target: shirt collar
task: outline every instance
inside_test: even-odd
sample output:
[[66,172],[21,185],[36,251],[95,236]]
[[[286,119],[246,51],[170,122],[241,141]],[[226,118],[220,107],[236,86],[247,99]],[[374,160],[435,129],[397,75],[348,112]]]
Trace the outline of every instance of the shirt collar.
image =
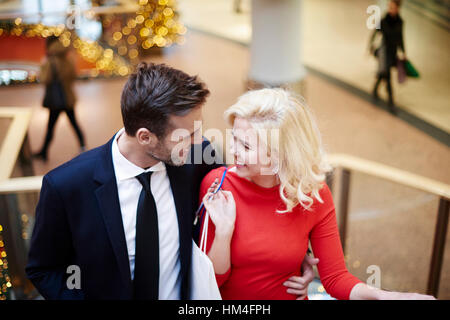
[[156,164],[148,169],[144,169],[136,165],[123,156],[119,149],[117,141],[120,136],[124,133],[124,127],[118,131],[114,138],[112,145],[112,157],[115,171],[116,179],[120,181],[127,179],[134,178],[138,175],[144,172],[148,172],[153,171],[153,172],[166,170],[165,164],[161,161]]

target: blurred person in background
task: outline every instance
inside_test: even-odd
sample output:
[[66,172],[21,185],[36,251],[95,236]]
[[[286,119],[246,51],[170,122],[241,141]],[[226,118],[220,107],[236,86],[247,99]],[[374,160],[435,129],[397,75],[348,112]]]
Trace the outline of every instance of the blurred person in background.
[[[403,37],[403,21],[399,14],[399,10],[401,2],[400,0],[390,0],[388,6],[388,11],[385,17],[381,20],[380,29],[375,29],[371,37],[369,46],[371,52],[378,58],[378,64],[377,79],[372,94],[375,100],[379,100],[378,92],[378,88],[382,80],[386,81],[387,92],[389,97],[388,103],[389,111],[393,114],[397,114],[393,98],[393,94],[391,82],[391,67],[396,66],[397,64],[397,50],[400,49],[402,53],[402,59],[405,60],[406,56]],[[374,42],[375,37],[380,32],[382,36],[382,41],[381,46],[375,49]]]
[[45,161],[47,160],[49,146],[53,137],[54,127],[61,112],[66,112],[70,122],[74,129],[79,141],[81,153],[85,150],[85,145],[84,136],[76,120],[74,110],[76,99],[73,87],[73,83],[76,77],[75,67],[72,61],[68,58],[69,49],[63,46],[56,36],[47,38],[46,42],[47,56],[41,67],[40,77],[40,81],[45,84],[46,89],[43,103],[44,107],[49,108],[49,117],[46,135],[43,145],[40,151],[33,156],[37,157]]

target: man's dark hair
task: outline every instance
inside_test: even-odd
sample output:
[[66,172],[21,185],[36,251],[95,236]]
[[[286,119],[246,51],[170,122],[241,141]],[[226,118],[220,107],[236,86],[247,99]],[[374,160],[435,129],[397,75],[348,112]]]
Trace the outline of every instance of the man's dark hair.
[[182,116],[188,113],[192,109],[201,105],[205,102],[209,92],[205,84],[198,79],[197,76],[191,76],[179,70],[170,67],[164,64],[148,64],[143,62],[138,65],[136,72],[131,75],[126,83],[122,92],[121,101],[121,109],[125,130],[128,135],[134,136],[139,128],[146,128],[153,133],[159,138],[163,138],[166,134],[168,127],[169,115],[175,115]]

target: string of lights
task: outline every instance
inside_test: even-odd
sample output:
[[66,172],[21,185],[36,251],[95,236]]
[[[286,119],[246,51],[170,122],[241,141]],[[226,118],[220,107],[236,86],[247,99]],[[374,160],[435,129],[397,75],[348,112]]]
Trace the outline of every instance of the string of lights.
[[135,14],[131,17],[121,14],[109,14],[95,17],[89,10],[87,16],[91,19],[101,19],[103,30],[102,38],[106,41],[94,41],[80,37],[75,30],[71,30],[64,24],[48,26],[41,23],[35,24],[25,24],[19,16],[13,21],[0,21],[0,35],[8,35],[26,37],[40,37],[45,38],[56,35],[65,47],[73,46],[83,59],[95,65],[90,73],[90,77],[96,77],[101,73],[107,76],[113,75],[126,76],[132,71],[134,65],[139,62],[140,53],[155,47],[169,47],[174,44],[183,44],[185,40],[183,36],[187,31],[185,26],[178,22],[178,14],[175,9],[175,0],[138,0],[139,7]]
[[11,281],[9,274],[8,267],[7,254],[5,248],[4,240],[2,235],[3,229],[2,225],[0,225],[0,300],[6,300],[10,299],[10,291],[12,286]]

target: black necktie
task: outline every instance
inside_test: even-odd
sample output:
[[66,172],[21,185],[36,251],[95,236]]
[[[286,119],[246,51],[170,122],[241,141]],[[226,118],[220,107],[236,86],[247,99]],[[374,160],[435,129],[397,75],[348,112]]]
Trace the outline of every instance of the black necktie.
[[158,224],[157,210],[154,198],[151,192],[150,181],[152,172],[144,172],[136,177],[143,186],[139,199],[137,211],[136,230],[135,264],[134,273],[134,299],[141,300],[158,300],[159,278],[159,247]]

